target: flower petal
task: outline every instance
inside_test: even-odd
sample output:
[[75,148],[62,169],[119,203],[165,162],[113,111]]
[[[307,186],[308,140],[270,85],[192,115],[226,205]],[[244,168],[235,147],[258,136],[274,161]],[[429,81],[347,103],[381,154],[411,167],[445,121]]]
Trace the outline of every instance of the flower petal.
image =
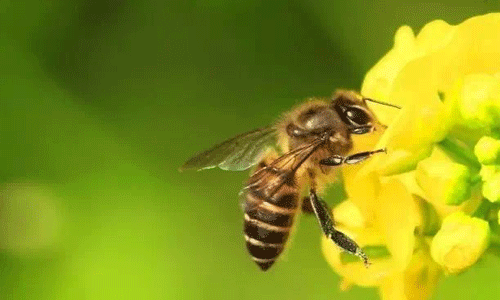
[[376,216],[377,224],[385,235],[388,248],[396,264],[396,268],[400,271],[404,270],[408,265],[412,256],[415,244],[414,230],[419,224],[420,217],[419,214],[419,209],[415,200],[402,183],[395,178],[390,178],[382,184],[380,193],[377,201],[379,205]]
[[[391,97],[391,92],[396,79],[401,71],[407,64],[407,63],[445,46],[449,41],[454,31],[454,27],[441,20],[437,20],[427,24],[421,31],[416,39],[411,28],[407,26],[400,27],[396,33],[395,38],[394,47],[369,71],[365,77],[361,91],[364,96],[373,98],[399,105],[404,107],[406,103],[412,103],[406,98],[397,98]],[[382,123],[389,125],[396,113],[393,109],[373,105],[374,110]]]
[[434,290],[440,278],[442,272],[437,264],[431,259],[427,249],[421,248],[414,254],[411,262],[407,270],[403,272],[395,273],[391,276],[386,278],[379,288],[379,292],[383,300],[403,299],[410,300],[423,300],[428,299]]

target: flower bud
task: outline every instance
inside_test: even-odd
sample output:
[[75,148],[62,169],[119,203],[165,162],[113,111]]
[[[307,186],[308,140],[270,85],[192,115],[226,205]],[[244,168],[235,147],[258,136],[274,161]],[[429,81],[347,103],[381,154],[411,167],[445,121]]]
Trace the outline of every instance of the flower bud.
[[442,226],[432,241],[431,248],[431,255],[434,260],[443,267],[449,273],[458,273],[471,266],[479,259],[488,246],[490,238],[490,229],[488,223],[482,219],[471,217],[459,211],[450,215],[443,220]]
[[418,184],[424,191],[431,202],[437,203],[441,203],[449,205],[459,205],[470,197],[471,193],[469,180],[471,176],[469,169],[465,166],[454,162],[445,156],[442,157],[432,156],[423,160],[418,163],[415,176]]
[[484,165],[489,165],[500,164],[500,140],[498,140],[488,136],[483,136],[477,143],[474,148],[474,152],[480,163]]
[[481,165],[480,175],[482,179],[483,182],[487,181],[494,177],[495,175],[496,174],[500,172],[500,168],[499,166],[491,165]]
[[482,192],[483,196],[491,202],[500,202],[500,172],[498,172],[493,175],[486,181],[483,184],[482,188]]
[[486,133],[493,127],[496,127],[499,119],[500,119],[500,79],[492,75],[479,73],[467,75],[463,79],[463,84],[460,92],[458,96],[458,107],[461,115],[464,121],[464,125],[471,129],[484,129]]

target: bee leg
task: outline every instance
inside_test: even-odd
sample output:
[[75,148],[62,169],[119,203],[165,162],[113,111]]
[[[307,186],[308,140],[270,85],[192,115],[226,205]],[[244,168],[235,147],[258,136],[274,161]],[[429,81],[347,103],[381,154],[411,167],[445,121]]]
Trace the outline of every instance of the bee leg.
[[302,202],[301,211],[306,214],[311,215],[309,214],[314,214],[314,211],[312,207],[311,202],[309,199],[309,196],[304,196]]
[[362,161],[368,158],[377,153],[381,153],[382,152],[386,153],[386,149],[384,148],[385,149],[380,149],[372,151],[368,151],[356,153],[352,155],[345,157],[338,155],[334,155],[325,159],[320,160],[320,164],[322,165],[331,166],[335,166],[343,164],[354,164]]
[[361,258],[367,268],[370,264],[368,258],[356,242],[349,238],[348,236],[334,228],[334,224],[333,217],[330,212],[326,203],[319,199],[314,188],[310,188],[310,199],[311,205],[318,220],[321,228],[326,236],[332,240],[335,244],[344,250],[348,252]]

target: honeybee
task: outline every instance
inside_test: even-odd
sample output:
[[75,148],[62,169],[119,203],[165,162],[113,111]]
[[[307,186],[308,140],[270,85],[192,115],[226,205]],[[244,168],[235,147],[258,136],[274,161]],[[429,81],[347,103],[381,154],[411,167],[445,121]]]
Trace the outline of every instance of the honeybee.
[[[243,190],[244,205],[244,234],[247,248],[252,258],[263,271],[268,270],[284,250],[292,226],[300,210],[314,213],[324,234],[343,250],[359,257],[367,267],[370,261],[359,245],[346,235],[335,229],[333,218],[327,205],[318,195],[318,184],[322,186],[335,179],[335,168],[343,164],[352,164],[360,162],[375,154],[385,152],[385,148],[347,155],[353,147],[352,135],[367,134],[382,126],[365,102],[370,101],[399,108],[394,105],[363,97],[356,92],[339,90],[335,93],[330,101],[323,99],[313,100],[303,104],[285,114],[283,118],[274,125],[243,133],[194,156],[182,165],[180,170],[191,169],[207,169],[217,167],[224,170],[239,171],[257,165]],[[308,187],[308,196],[301,200],[300,193]]]

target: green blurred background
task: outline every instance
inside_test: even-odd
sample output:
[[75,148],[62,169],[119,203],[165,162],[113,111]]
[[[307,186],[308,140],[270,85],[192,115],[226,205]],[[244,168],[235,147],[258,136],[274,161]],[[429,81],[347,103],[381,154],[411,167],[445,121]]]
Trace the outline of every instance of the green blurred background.
[[[0,299],[377,299],[377,290],[356,288],[345,294],[338,291],[339,278],[322,259],[319,243],[320,233],[315,219],[303,216],[294,240],[284,258],[267,273],[262,273],[247,255],[241,231],[242,217],[237,194],[248,173],[215,171],[177,173],[177,168],[193,154],[236,134],[273,122],[280,114],[309,96],[328,96],[338,87],[359,89],[365,72],[391,47],[395,30],[405,23],[418,31],[425,23],[438,18],[454,24],[472,16],[499,10],[499,1],[476,1],[367,3],[363,1],[252,0],[148,1],[103,0],[29,1],[0,0]],[[433,299],[492,299],[500,296],[500,261],[487,256],[471,270],[441,283]],[[331,196],[326,199],[332,204],[339,200]]]

